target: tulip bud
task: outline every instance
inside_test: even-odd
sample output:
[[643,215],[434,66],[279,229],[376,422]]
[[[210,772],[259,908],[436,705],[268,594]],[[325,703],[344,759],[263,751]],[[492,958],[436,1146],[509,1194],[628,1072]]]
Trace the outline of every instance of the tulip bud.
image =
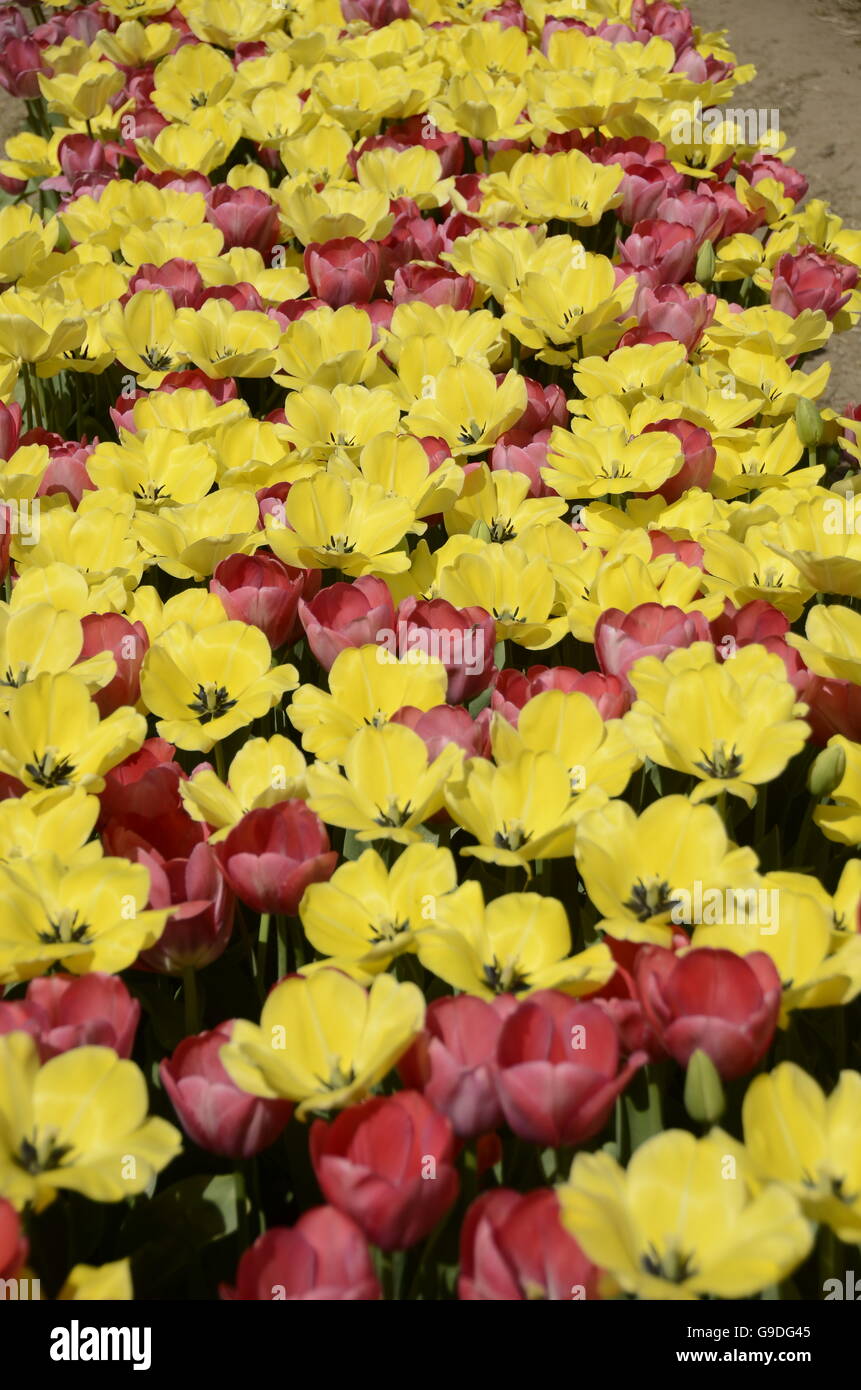
[[720,1076],[713,1062],[706,1052],[698,1048],[692,1055],[687,1067],[684,1092],[684,1102],[688,1114],[694,1121],[713,1124],[719,1120],[725,1108],[725,1096]]
[[796,406],[795,419],[800,441],[804,447],[809,449],[818,446],[822,440],[824,432],[823,422],[819,409],[813,401],[804,397],[800,397]]
[[702,245],[697,256],[695,270],[695,281],[704,287],[713,280],[715,269],[715,254],[713,241],[706,240]]
[[491,532],[486,522],[478,519],[472,524],[469,534],[472,538],[476,538],[488,543],[491,541]]
[[817,798],[829,797],[842,780],[846,767],[846,759],[844,749],[837,744],[833,744],[822,751],[815,759],[809,770],[807,784],[812,795]]

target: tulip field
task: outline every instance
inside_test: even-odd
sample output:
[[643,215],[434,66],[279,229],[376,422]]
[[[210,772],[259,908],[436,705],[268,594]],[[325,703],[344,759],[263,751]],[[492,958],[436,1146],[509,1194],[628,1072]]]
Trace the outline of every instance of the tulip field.
[[0,84],[19,102],[20,126],[0,150],[0,969],[0,1292],[5,1301],[821,1301],[854,1296],[861,1232],[861,405],[829,397],[829,341],[861,318],[861,236],[809,190],[780,111],[745,106],[756,59],[670,0],[100,0],[86,5],[0,4]]

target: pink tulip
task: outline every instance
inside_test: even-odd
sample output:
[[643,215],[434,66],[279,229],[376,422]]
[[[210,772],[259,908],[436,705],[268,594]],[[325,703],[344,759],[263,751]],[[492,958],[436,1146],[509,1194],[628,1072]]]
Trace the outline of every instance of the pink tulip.
[[232,1036],[233,1020],[221,1024],[213,1030],[183,1039],[170,1058],[160,1062],[159,1072],[163,1086],[186,1134],[192,1141],[207,1152],[234,1159],[249,1159],[270,1146],[280,1135],[291,1118],[293,1106],[289,1101],[256,1097],[242,1090],[231,1080],[220,1059],[221,1050]]

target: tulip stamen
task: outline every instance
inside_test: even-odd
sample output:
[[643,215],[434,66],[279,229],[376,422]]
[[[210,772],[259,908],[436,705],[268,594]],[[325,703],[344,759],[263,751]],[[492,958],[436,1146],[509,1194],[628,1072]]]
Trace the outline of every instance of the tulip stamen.
[[630,898],[622,905],[634,914],[638,921],[642,922],[671,911],[678,904],[678,900],[674,898],[669,884],[665,879],[659,882],[651,881],[648,885],[640,877],[632,887]]
[[141,359],[152,371],[168,371],[172,364],[172,358],[170,354],[157,346],[147,346],[141,355]]
[[186,706],[197,714],[200,722],[204,724],[219,717],[235,706],[238,701],[230,698],[227,689],[223,686],[216,686],[214,682],[201,682],[194,691],[195,699]]
[[684,1254],[673,1248],[660,1255],[655,1246],[650,1243],[647,1254],[641,1256],[641,1266],[648,1274],[673,1284],[680,1284],[696,1273],[693,1253]]
[[33,1176],[61,1167],[73,1149],[73,1145],[56,1143],[56,1133],[50,1131],[40,1143],[38,1136],[38,1131],[34,1129],[32,1140],[27,1138],[23,1140],[14,1161],[29,1174]]
[[742,755],[737,752],[736,745],[727,754],[724,741],[716,741],[710,758],[702,748],[703,761],[694,763],[695,767],[712,777],[720,779],[731,779],[737,777],[741,771],[743,760]]
[[38,939],[45,944],[90,944],[89,934],[90,926],[87,922],[78,924],[78,913],[77,909],[71,911],[67,909],[62,911],[57,919],[48,918],[50,930],[38,933]]
[[49,788],[70,784],[76,766],[66,757],[57,757],[54,749],[49,748],[40,756],[34,751],[32,762],[25,765],[25,770],[35,783],[42,787]]

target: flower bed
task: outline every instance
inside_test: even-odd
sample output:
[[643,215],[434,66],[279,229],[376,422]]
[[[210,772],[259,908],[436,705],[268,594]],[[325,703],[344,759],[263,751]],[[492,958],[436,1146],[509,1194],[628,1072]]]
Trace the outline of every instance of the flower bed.
[[859,408],[825,409],[828,338],[858,321],[861,236],[808,194],[776,112],[736,106],[754,70],[668,0],[298,0],[111,0],[81,8],[2,7],[0,79],[28,113],[0,163],[0,559],[6,584],[0,664],[0,1279],[50,1299],[816,1299],[844,1278],[861,1235],[861,1079],[857,1066],[861,949],[861,544]]

